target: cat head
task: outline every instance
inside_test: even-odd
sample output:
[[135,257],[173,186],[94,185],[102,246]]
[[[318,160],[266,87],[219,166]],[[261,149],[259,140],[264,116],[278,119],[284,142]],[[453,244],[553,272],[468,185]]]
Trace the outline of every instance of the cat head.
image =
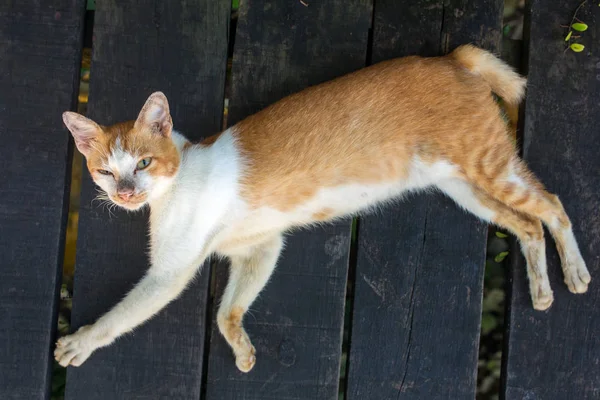
[[77,148],[85,156],[90,174],[95,183],[106,192],[109,199],[114,203],[129,210],[137,210],[164,192],[172,182],[179,168],[180,162],[179,153],[171,137],[173,125],[166,96],[159,91],[149,97],[136,120],[104,127],[77,113],[67,111],[63,115],[63,121],[72,134]]

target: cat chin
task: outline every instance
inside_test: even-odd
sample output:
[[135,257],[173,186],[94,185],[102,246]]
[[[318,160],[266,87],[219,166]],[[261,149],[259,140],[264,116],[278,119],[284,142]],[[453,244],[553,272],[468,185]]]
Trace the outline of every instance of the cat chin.
[[113,201],[113,203],[117,205],[119,207],[124,209],[128,211],[136,211],[142,209],[147,203],[148,202],[144,201],[136,203],[118,203]]
[[129,211],[136,211],[142,209],[147,204],[146,202],[142,202],[142,203],[133,204],[129,204],[121,205],[119,206]]
[[134,211],[132,212],[138,211],[142,209],[143,209],[146,204],[144,203],[145,204],[138,205],[131,207],[122,207],[128,211]]

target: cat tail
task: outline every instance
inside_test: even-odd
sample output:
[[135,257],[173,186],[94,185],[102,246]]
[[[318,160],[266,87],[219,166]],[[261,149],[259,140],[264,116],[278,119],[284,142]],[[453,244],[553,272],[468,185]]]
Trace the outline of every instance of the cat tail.
[[491,87],[492,91],[502,98],[506,102],[513,105],[518,105],[525,95],[526,79],[517,73],[507,64],[489,52],[469,44],[460,46],[449,55],[473,73],[481,76]]

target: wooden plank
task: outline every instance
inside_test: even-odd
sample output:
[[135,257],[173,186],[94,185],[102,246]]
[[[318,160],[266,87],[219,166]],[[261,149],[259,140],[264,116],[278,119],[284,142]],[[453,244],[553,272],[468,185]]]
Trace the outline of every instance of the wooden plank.
[[[90,117],[104,124],[135,118],[148,95],[155,90],[163,90],[168,97],[175,128],[194,140],[218,132],[222,118],[227,44],[227,31],[230,9],[229,3],[204,0],[161,2],[128,0],[116,2],[97,2],[96,7],[89,110]],[[66,399],[200,398],[203,358],[205,316],[209,271],[205,268],[199,279],[186,290],[182,296],[144,325],[107,348],[97,351],[81,367],[68,369]],[[87,171],[83,182],[74,295],[73,326],[77,327],[92,322],[120,300],[147,269],[147,213],[131,214],[115,210],[112,219],[107,210],[92,202],[96,191]]]
[[[471,399],[475,397],[477,364],[486,237],[486,226],[457,208],[452,201],[440,195],[418,194],[379,215],[361,217],[359,222],[354,304],[350,337],[350,352],[347,383],[347,399],[371,398],[376,399]],[[418,2],[378,0],[375,8],[372,62],[410,54],[439,55],[465,42],[473,42],[487,48],[497,49],[500,36],[502,2],[497,0],[480,1]]]
[[[251,309],[251,316],[243,321],[257,352],[257,364],[249,374],[243,374],[237,370],[231,351],[213,323],[208,371],[207,399],[335,399],[338,394],[342,329],[350,234],[350,221],[346,221],[333,225],[294,234],[287,239],[286,249],[270,282]],[[230,121],[234,123],[285,96],[306,87],[363,67],[365,62],[368,33],[371,17],[371,0],[335,1],[324,2],[303,2],[249,1],[241,3],[234,53]],[[217,277],[217,294],[221,294],[226,282],[226,265],[220,265]]]
[[586,294],[571,294],[564,283],[559,259],[552,238],[547,234],[548,268],[555,301],[547,312],[533,311],[531,304],[523,259],[514,265],[511,274],[512,288],[508,316],[508,351],[505,355],[505,384],[502,394],[508,399],[600,399],[600,320],[598,316],[600,261],[598,228],[600,221],[598,210],[600,195],[600,135],[598,131],[600,120],[597,110],[600,103],[600,21],[597,3],[589,2],[578,12],[578,17],[590,26],[579,41],[587,47],[582,53],[564,52],[565,42],[559,38],[566,33],[559,25],[569,23],[578,3],[544,2],[535,0],[531,4],[531,11],[528,68],[528,93],[525,111],[523,149],[526,162],[548,189],[559,196],[572,222],[574,232],[593,280]]
[[61,113],[74,108],[78,84],[85,0],[65,0],[46,5],[33,1],[0,2],[0,118],[0,241],[0,344],[0,399],[49,399],[52,361],[51,350],[55,337],[58,300],[67,213],[71,154],[68,133],[62,124]]

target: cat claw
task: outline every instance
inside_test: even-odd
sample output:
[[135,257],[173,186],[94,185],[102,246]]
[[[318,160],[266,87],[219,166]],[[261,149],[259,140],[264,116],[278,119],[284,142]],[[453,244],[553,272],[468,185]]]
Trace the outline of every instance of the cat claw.
[[255,355],[256,351],[254,347],[255,346],[251,346],[250,354],[238,355],[236,357],[236,365],[238,369],[242,372],[246,373],[250,371],[254,366],[256,362],[256,357]]

